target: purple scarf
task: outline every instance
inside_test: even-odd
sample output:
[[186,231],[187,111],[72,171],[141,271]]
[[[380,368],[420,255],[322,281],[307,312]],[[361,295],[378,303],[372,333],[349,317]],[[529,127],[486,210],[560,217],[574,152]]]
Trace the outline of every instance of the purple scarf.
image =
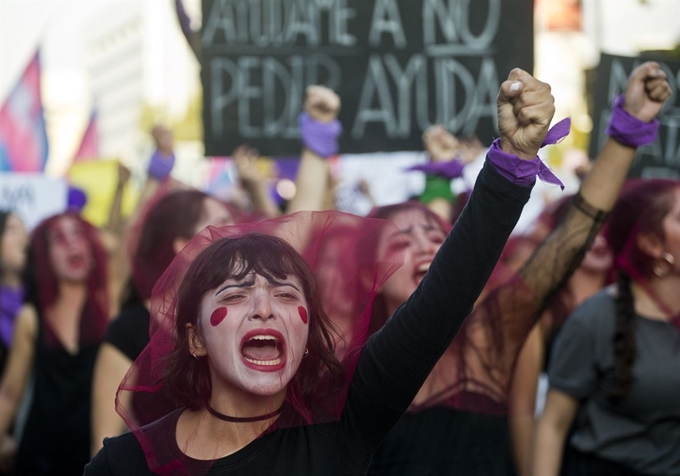
[[24,292],[23,288],[14,288],[3,285],[0,288],[0,339],[6,348],[10,347],[13,334],[15,320],[23,303]]

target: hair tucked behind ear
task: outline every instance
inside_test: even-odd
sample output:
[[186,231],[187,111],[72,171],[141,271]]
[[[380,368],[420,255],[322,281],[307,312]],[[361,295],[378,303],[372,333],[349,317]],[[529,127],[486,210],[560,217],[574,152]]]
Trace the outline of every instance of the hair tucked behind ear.
[[616,299],[616,324],[614,336],[614,349],[616,384],[609,392],[608,397],[613,400],[623,399],[628,393],[632,384],[632,369],[636,356],[635,327],[635,315],[631,285],[631,278],[623,271],[619,270],[617,277],[618,293]]

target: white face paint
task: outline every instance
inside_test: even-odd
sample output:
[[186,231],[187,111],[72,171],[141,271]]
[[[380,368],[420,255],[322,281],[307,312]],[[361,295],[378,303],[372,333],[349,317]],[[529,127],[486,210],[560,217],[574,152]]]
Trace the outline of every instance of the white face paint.
[[397,212],[390,219],[401,231],[401,233],[386,237],[392,247],[397,246],[403,251],[404,260],[403,264],[386,282],[381,289],[381,293],[385,298],[390,314],[400,305],[407,300],[415,290],[427,271],[436,253],[446,238],[446,233],[434,219],[425,215],[423,211],[416,209],[412,209]]
[[292,275],[280,280],[269,280],[252,272],[241,280],[229,279],[205,295],[202,301],[198,332],[203,345],[195,354],[207,356],[210,367],[213,391],[234,389],[261,396],[276,395],[282,393],[297,371],[303,357],[308,338],[307,305],[300,280]]

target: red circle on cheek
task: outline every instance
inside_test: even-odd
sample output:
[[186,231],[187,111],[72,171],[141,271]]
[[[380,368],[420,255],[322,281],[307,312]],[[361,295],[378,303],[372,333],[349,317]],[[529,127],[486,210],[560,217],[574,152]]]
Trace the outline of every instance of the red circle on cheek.
[[215,310],[212,314],[210,320],[210,322],[212,326],[216,326],[220,324],[228,314],[228,311],[226,307],[220,307]]
[[299,314],[301,319],[304,324],[307,324],[308,322],[308,316],[307,311],[304,307],[300,306],[299,305],[298,310]]

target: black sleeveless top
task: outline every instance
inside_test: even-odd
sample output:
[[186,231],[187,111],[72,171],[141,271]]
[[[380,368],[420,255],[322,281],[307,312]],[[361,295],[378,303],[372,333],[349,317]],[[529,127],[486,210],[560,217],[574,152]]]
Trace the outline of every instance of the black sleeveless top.
[[[35,383],[32,402],[17,457],[17,474],[28,475],[82,475],[84,467],[90,459],[90,416],[93,369],[98,350],[99,343],[81,346],[77,354],[70,354],[60,342],[55,345],[46,345],[45,334],[45,323],[39,310],[38,333],[35,345],[35,360],[34,365]],[[88,319],[84,314],[80,319]]]

